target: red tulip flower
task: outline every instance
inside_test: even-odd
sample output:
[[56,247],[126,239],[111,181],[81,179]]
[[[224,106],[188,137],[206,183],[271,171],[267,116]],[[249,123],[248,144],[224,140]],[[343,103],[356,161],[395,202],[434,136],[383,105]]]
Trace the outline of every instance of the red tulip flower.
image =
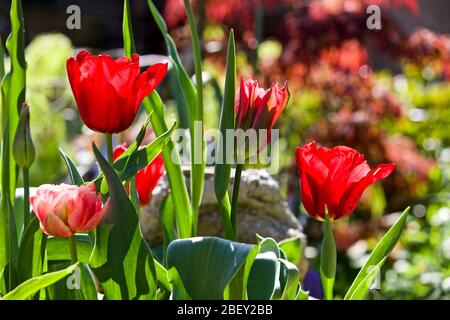
[[289,99],[289,92],[286,84],[283,88],[279,89],[278,84],[274,84],[271,88],[267,89],[259,88],[257,80],[249,79],[245,81],[241,78],[240,87],[237,92],[236,107],[236,129],[246,130],[252,128],[257,130],[260,129],[266,129],[270,131],[274,126],[280,115],[284,109]]
[[[136,190],[139,196],[140,204],[144,205],[148,204],[151,200],[153,188],[154,189],[158,183],[158,182],[165,172],[165,168],[161,153],[154,160],[143,169],[139,171],[136,175]],[[115,148],[113,155],[114,159],[116,159],[124,153],[127,149],[125,145],[120,145]]]
[[331,149],[323,147],[316,147],[316,142],[315,141],[302,147],[298,147],[296,151],[296,162],[300,178],[302,203],[309,214],[314,218],[320,220],[325,220],[325,210],[328,210],[329,217],[332,221],[346,217],[354,211],[365,189],[372,184],[389,176],[394,171],[394,164],[381,164],[372,170],[364,159],[364,156],[355,150],[345,146],[338,146]]
[[70,57],[67,61],[67,70],[70,83],[81,117],[86,126],[95,131],[112,134],[126,130],[132,124],[142,100],[154,90],[164,77],[167,71],[167,64],[154,64],[144,72],[140,74],[139,61],[139,56],[135,53],[131,59],[124,57],[114,60],[108,55],[95,56],[83,50],[78,53],[76,58]]
[[103,206],[101,195],[97,194],[94,183],[87,186],[77,186],[64,184],[58,185],[47,185],[37,187],[36,194],[30,197],[30,202],[34,212],[40,222],[40,228],[48,235],[59,237],[72,237],[78,232],[87,232],[93,230],[97,225],[101,223],[108,211],[109,205],[109,200]]
[[[249,159],[256,156],[260,151],[264,149],[271,140],[272,133],[271,131],[286,105],[289,98],[289,92],[286,84],[283,88],[279,89],[278,84],[274,84],[271,88],[267,89],[259,88],[257,80],[249,79],[245,81],[241,78],[240,87],[237,91],[236,106],[236,119],[235,128],[243,130],[245,132],[250,129],[256,131],[256,142],[246,140],[237,145],[238,158],[243,159]],[[261,130],[266,130],[266,141],[262,135]]]

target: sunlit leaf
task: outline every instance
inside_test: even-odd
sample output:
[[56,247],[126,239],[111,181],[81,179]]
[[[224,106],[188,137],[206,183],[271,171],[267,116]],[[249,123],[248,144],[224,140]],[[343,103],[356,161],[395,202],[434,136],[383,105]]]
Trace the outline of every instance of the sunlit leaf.
[[[179,236],[185,238],[192,236],[192,210],[190,201],[181,166],[181,160],[173,142],[169,141],[162,153],[163,160],[165,165],[171,191],[174,195],[173,199],[177,220],[177,224],[179,231]],[[147,113],[155,115],[151,117],[151,122],[154,132],[159,136],[168,131],[164,116],[164,104],[155,89],[149,97],[145,98],[143,103]],[[130,54],[134,53],[135,49],[127,39],[133,39],[133,32],[130,27],[131,25],[126,22],[131,21],[129,10],[124,12],[124,16],[127,20],[124,19],[124,25],[129,25],[123,29],[124,45],[127,46],[124,51]],[[195,89],[187,74],[185,74],[190,84],[190,88],[188,82],[185,83],[186,88],[182,92],[189,95],[188,101],[195,102],[196,96]],[[167,35],[167,28],[164,29],[165,24],[151,1],[149,0],[149,6],[153,9],[152,13],[159,15],[160,20],[156,20],[161,30],[164,30],[163,37]],[[174,49],[176,54],[176,48],[172,40],[172,53]],[[181,65],[178,58],[179,65]],[[191,108],[188,109],[192,112]]]
[[143,296],[153,296],[156,292],[156,276],[154,269],[153,257],[149,255],[148,248],[142,237],[139,226],[138,216],[135,208],[131,202],[119,178],[110,164],[106,161],[97,147],[93,145],[94,153],[108,183],[110,199],[110,209],[106,218],[96,230],[96,237],[93,254],[90,260],[90,265],[102,285],[107,299],[134,299]]
[[287,260],[291,262],[296,265],[300,262],[302,254],[303,247],[303,238],[299,235],[292,238],[281,241],[279,244],[280,249],[284,252],[287,258]]
[[[199,133],[199,136],[191,139],[191,150],[193,150],[191,158],[191,199],[193,211],[193,226],[196,230],[198,219],[198,209],[200,205],[203,192],[204,182],[204,175],[206,159],[206,153],[203,122],[203,85],[202,66],[201,47],[199,37],[199,32],[192,8],[189,0],[184,0],[186,10],[191,34],[191,40],[193,51],[197,95],[196,116],[195,120],[200,122],[201,133]],[[200,150],[201,152],[200,164],[193,160],[192,157],[196,157]],[[194,231],[195,236],[196,231]]]
[[[217,155],[219,159],[215,166],[214,184],[215,192],[223,222],[226,235],[228,239],[234,239],[235,234],[231,224],[231,210],[228,189],[231,171],[231,165],[225,161],[228,149],[226,139],[218,139],[216,147]],[[229,36],[226,73],[225,88],[220,120],[220,130],[222,134],[221,137],[226,137],[226,129],[234,129],[235,123],[235,103],[236,81],[236,63],[234,34],[232,29]]]
[[177,270],[186,291],[192,299],[223,299],[223,293],[225,288],[244,263],[246,258],[253,246],[230,241],[224,239],[213,237],[198,237],[189,239],[175,240],[169,245],[167,255],[167,264],[169,271],[173,267]]
[[[405,224],[410,209],[408,206],[399,218],[384,236],[377,245],[359,272],[346,294],[344,299],[348,300],[351,299],[357,289],[366,278],[373,269],[378,266],[381,267],[386,257],[388,257],[390,253],[395,246],[399,239]],[[366,290],[363,296],[364,297],[367,292]]]
[[[20,0],[12,0],[10,13],[11,27],[11,33],[6,42],[6,47],[10,57],[10,68],[8,73],[4,77],[2,83],[2,97],[4,100],[2,103],[2,133],[4,131],[8,122],[8,127],[10,140],[8,147],[2,150],[9,153],[8,164],[5,164],[8,169],[3,168],[2,171],[4,177],[8,171],[10,183],[8,187],[8,193],[13,204],[15,192],[16,183],[16,166],[13,160],[12,153],[12,145],[18,121],[18,114],[20,105],[25,102],[26,80],[25,42],[23,14],[22,13],[22,5]],[[2,188],[4,194],[6,190]]]
[[76,185],[80,186],[84,184],[84,181],[77,169],[76,166],[71,158],[60,148],[60,153],[67,167],[71,181],[74,185]]
[[40,290],[45,288],[55,283],[69,275],[73,273],[79,264],[74,264],[65,269],[58,271],[39,276],[28,280],[20,285],[12,291],[2,297],[2,300],[24,300],[30,298]]

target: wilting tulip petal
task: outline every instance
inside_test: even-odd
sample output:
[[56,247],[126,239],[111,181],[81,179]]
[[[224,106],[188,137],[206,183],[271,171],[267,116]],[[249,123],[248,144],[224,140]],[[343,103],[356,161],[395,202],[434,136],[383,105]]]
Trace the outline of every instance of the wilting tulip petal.
[[302,203],[309,214],[314,218],[321,220],[325,220],[325,210],[327,209],[331,220],[335,220],[346,217],[354,211],[365,189],[372,184],[389,176],[394,171],[394,164],[380,164],[373,171],[364,159],[364,156],[355,150],[345,146],[340,146],[330,149],[322,147],[317,147],[315,141],[302,147],[297,148],[296,155],[296,162],[300,178]]
[[122,57],[116,60],[107,55],[94,56],[83,50],[78,53],[76,58],[70,57],[67,61],[67,72],[71,86],[80,115],[86,125],[93,130],[104,133],[117,133],[125,130],[132,124],[142,100],[154,90],[164,77],[167,71],[167,64],[154,64],[148,70],[141,74],[139,66],[139,56],[134,54],[131,60],[126,57]]

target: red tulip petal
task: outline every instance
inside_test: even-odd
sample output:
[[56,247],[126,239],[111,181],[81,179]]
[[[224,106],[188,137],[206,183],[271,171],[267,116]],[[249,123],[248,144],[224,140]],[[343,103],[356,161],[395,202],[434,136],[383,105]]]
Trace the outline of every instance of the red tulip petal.
[[113,156],[114,160],[115,160],[121,156],[127,149],[126,145],[124,144],[120,144],[122,145],[119,145],[115,148],[113,152]]
[[394,164],[382,164],[378,165],[375,169],[371,170],[367,175],[353,185],[348,190],[344,195],[341,200],[340,210],[341,214],[338,218],[344,218],[349,215],[355,210],[360,198],[367,187],[376,182],[389,176],[393,172],[394,168]]
[[101,210],[95,213],[88,221],[85,225],[81,227],[79,231],[88,231],[92,230],[98,226],[103,220],[107,214],[109,210],[110,204],[110,200],[108,199]]
[[165,168],[162,156],[160,153],[155,159],[136,175],[136,187],[139,197],[141,206],[150,202],[152,194],[152,192],[157,185],[160,179],[165,173]]
[[316,157],[316,144],[314,140],[313,142],[301,148],[297,148],[296,155],[296,161],[299,172],[301,187],[301,191],[302,201],[306,209],[313,218],[324,217],[325,201],[326,200],[322,191],[328,175],[328,169],[318,157]]
[[73,233],[69,228],[59,217],[53,214],[48,214],[45,221],[41,226],[46,234],[58,237],[68,237],[73,236]]
[[137,99],[135,104],[135,108],[138,109],[139,106],[144,98],[150,94],[159,84],[165,76],[167,72],[168,67],[167,63],[158,63],[149,67],[145,72],[140,75],[138,82],[138,92]]
[[76,59],[79,64],[83,63],[84,60],[89,58],[93,56],[86,50],[82,50],[78,52],[76,56]]

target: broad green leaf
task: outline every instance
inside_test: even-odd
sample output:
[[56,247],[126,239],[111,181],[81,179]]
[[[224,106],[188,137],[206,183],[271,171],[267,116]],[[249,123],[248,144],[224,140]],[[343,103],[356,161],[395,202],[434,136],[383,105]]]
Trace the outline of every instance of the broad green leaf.
[[132,22],[129,3],[129,0],[124,0],[123,21],[123,34],[124,48],[124,52],[125,56],[131,58],[134,53],[136,52],[135,48],[135,44],[133,34]]
[[281,300],[295,300],[299,283],[300,274],[299,271],[295,265],[289,261],[284,259],[279,259],[281,269],[284,271],[279,274],[283,274],[285,278],[279,279],[282,287],[282,291]]
[[247,256],[244,266],[240,268],[238,273],[236,275],[232,280],[229,287],[230,287],[228,299],[233,300],[248,300],[247,289],[248,281],[252,265],[260,249],[259,245],[252,248]]
[[351,297],[348,298],[348,300],[363,300],[367,294],[372,284],[376,277],[379,273],[381,268],[387,259],[388,257],[386,256],[375,266],[371,268],[371,269],[364,278],[359,284],[358,286],[354,291]]
[[[70,261],[71,259],[69,250],[69,246],[67,238],[57,238],[54,237],[47,239],[46,249],[47,253],[47,259],[50,261]],[[76,240],[78,260],[83,263],[88,263],[92,253],[93,245],[89,236],[85,234],[76,234]]]
[[104,288],[106,299],[135,299],[144,296],[154,296],[156,292],[156,276],[154,272],[153,257],[149,255],[148,248],[141,235],[137,212],[127,195],[122,183],[112,167],[104,158],[98,148],[93,144],[94,153],[108,183],[110,199],[110,209],[104,221],[97,228],[94,249],[89,264]]
[[3,133],[8,123],[8,127],[10,140],[7,148],[3,148],[3,153],[9,153],[8,162],[3,165],[2,174],[4,177],[9,171],[9,184],[8,189],[1,188],[3,193],[8,193],[13,204],[14,200],[16,183],[16,166],[13,160],[12,153],[12,145],[18,121],[19,107],[25,102],[26,80],[25,42],[23,14],[22,13],[22,5],[20,0],[12,0],[10,12],[11,32],[6,42],[6,47],[10,57],[10,70],[4,77],[2,81],[2,99],[5,99],[2,103],[2,131]]
[[346,294],[344,298],[346,300],[350,299],[353,295],[355,291],[360,285],[364,280],[373,268],[374,266],[378,266],[381,261],[384,261],[385,257],[388,257],[393,248],[394,248],[400,237],[405,224],[410,208],[411,207],[407,207],[404,211],[399,218],[384,236],[377,245],[359,272]]
[[336,272],[336,265],[337,261],[336,246],[332,229],[332,225],[327,212],[326,219],[324,223],[324,232],[321,252],[320,265],[320,271],[325,300],[333,300],[333,290]]
[[[191,140],[191,149],[194,153],[191,152],[191,199],[193,211],[193,218],[194,236],[196,233],[198,218],[198,209],[199,209],[202,197],[204,184],[204,175],[206,160],[206,152],[203,122],[203,85],[202,66],[201,47],[199,37],[197,24],[194,15],[191,4],[189,0],[184,0],[186,10],[190,29],[194,61],[197,96],[196,116],[195,121],[199,121],[200,123],[201,132],[198,137],[193,137]],[[200,150],[201,154],[200,164],[192,159],[192,157],[196,157]]]
[[260,242],[260,249],[259,253],[273,252],[279,259],[281,256],[280,248],[275,240],[271,238],[263,238]]
[[80,186],[84,184],[84,181],[77,169],[76,166],[70,157],[60,148],[60,153],[67,167],[71,181],[74,185],[76,185]]
[[271,300],[279,283],[280,265],[277,255],[273,251],[268,251],[263,253],[259,253],[252,264],[248,280],[247,291],[249,301],[250,300]]
[[234,129],[235,125],[236,73],[236,58],[234,36],[233,30],[231,30],[229,37],[226,72],[225,89],[220,120],[220,128],[222,139],[218,139],[216,147],[217,155],[219,158],[215,166],[214,184],[215,192],[223,222],[225,231],[227,238],[231,239],[235,239],[235,233],[231,224],[231,210],[228,189],[231,171],[231,165],[225,160],[228,154],[227,139],[225,139],[227,129]]
[[[179,237],[184,238],[189,238],[192,233],[192,211],[184,176],[181,166],[181,159],[173,141],[169,141],[163,150],[162,155],[166,170],[169,182],[169,185],[172,192]],[[156,91],[153,91],[148,98],[144,99],[143,103],[148,113],[153,112],[155,115],[151,121],[153,129],[157,135],[161,135],[168,130],[165,122],[163,112],[164,106],[160,97]]]
[[47,236],[40,230],[39,221],[34,215],[23,235],[20,244],[18,255],[18,272],[19,280],[23,282],[29,279],[41,275],[44,269],[45,252],[47,240]]
[[[174,267],[177,271],[188,294],[192,299],[223,299],[224,290],[228,284],[244,263],[253,245],[242,244],[215,237],[196,237],[196,238],[176,240],[169,245],[167,255],[167,265],[170,274],[170,268]],[[174,291],[177,290],[176,283],[172,283],[174,286]]]
[[298,265],[300,262],[302,254],[303,246],[303,238],[299,235],[292,238],[281,241],[279,244],[280,249],[284,252],[286,256],[288,261],[292,262],[293,264]]
[[40,290],[45,288],[53,284],[71,274],[75,271],[75,268],[77,268],[78,264],[74,264],[65,269],[58,271],[39,276],[28,280],[20,285],[12,291],[2,297],[2,300],[24,300],[30,298]]

